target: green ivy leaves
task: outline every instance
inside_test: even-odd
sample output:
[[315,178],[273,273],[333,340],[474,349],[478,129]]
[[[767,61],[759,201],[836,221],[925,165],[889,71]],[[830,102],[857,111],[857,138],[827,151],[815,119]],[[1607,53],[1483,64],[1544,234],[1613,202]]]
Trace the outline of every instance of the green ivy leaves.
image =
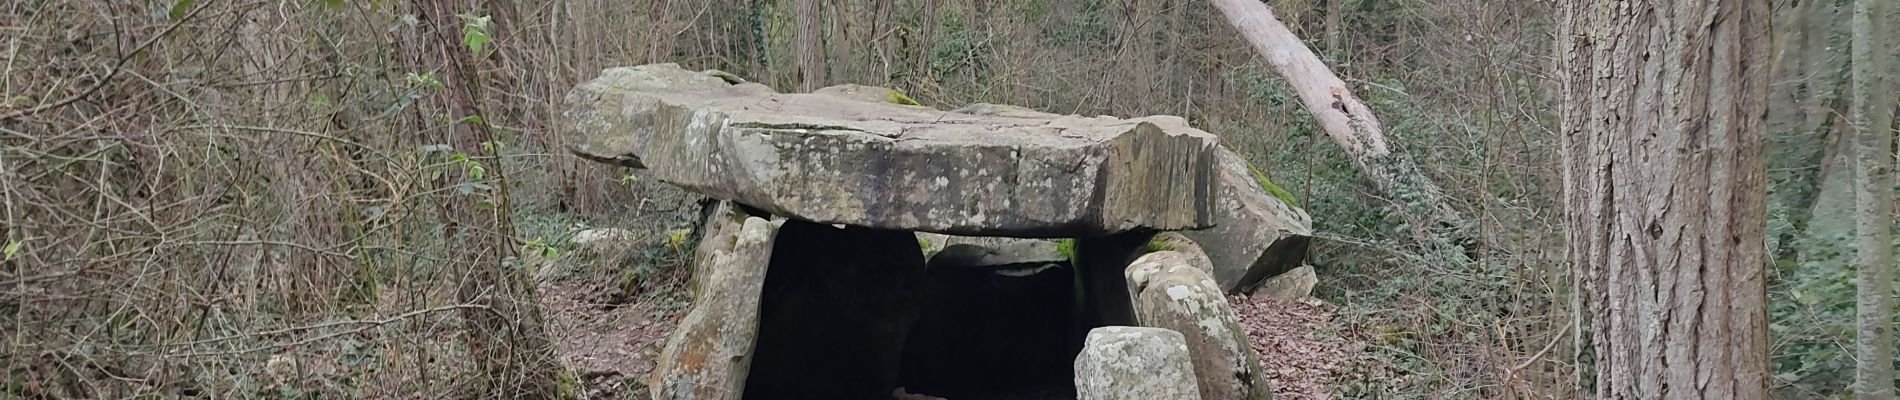
[[21,249],[23,245],[23,241],[15,241],[9,240],[5,245],[3,249],[0,249],[0,262],[9,261],[13,260]]
[[181,21],[188,13],[194,4],[193,0],[176,0],[169,9],[167,15],[171,21]]
[[469,49],[471,53],[477,54],[481,53],[483,48],[491,39],[489,35],[489,26],[492,19],[488,16],[475,16],[467,14],[458,14],[458,17],[465,23],[462,28],[463,36],[463,44]]

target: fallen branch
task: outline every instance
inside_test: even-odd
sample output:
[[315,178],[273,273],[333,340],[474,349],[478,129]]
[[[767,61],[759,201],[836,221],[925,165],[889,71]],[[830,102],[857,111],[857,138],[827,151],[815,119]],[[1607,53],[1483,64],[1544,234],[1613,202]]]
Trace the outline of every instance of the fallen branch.
[[1258,0],[1210,0],[1300,98],[1303,106],[1314,118],[1327,134],[1352,160],[1360,172],[1372,180],[1380,191],[1404,207],[1400,213],[1410,226],[1411,236],[1437,255],[1459,264],[1470,263],[1469,249],[1479,242],[1471,234],[1470,223],[1450,205],[1439,186],[1422,174],[1409,156],[1393,150],[1372,110],[1352,94],[1344,82],[1335,74],[1283,24],[1275,18],[1270,8]]

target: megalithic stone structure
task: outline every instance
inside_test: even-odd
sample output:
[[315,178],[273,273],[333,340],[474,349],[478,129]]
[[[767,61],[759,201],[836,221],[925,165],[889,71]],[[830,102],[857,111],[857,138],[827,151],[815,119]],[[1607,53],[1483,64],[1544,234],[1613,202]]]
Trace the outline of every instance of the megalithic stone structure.
[[[655,399],[888,398],[906,385],[942,392],[995,393],[982,382],[910,357],[957,358],[983,366],[982,348],[930,352],[907,346],[907,339],[943,346],[985,346],[941,325],[973,307],[1012,314],[981,322],[991,330],[1033,329],[1044,334],[1034,345],[1007,347],[1019,352],[1053,351],[1016,366],[1029,369],[1017,383],[1032,389],[1049,381],[1071,391],[1103,381],[1082,350],[1089,329],[1135,323],[1142,282],[1132,291],[1124,274],[1133,260],[1156,247],[1198,248],[1194,283],[1208,305],[1303,257],[1310,224],[1299,209],[1267,197],[1238,156],[1218,145],[1215,137],[1172,115],[1126,118],[1059,115],[1006,105],[976,104],[948,112],[918,105],[889,89],[848,84],[788,95],[719,71],[693,72],[669,63],[609,69],[569,94],[563,132],[580,140],[570,151],[582,158],[645,170],[640,174],[717,200],[695,253],[695,305],[663,350],[650,385]],[[1226,381],[1231,372],[1208,367],[1253,359],[1249,349],[1202,344],[1228,331],[1151,329],[1177,349],[1187,333],[1195,362],[1169,361],[1184,377],[1203,369]],[[958,300],[955,289],[988,290],[1033,302],[1063,302],[1035,307]],[[1237,390],[1195,390],[1193,383],[1172,382],[1183,393],[1257,394],[1252,382]],[[971,240],[916,234],[1071,239],[1075,241]],[[970,271],[926,271],[960,262]],[[935,249],[949,253],[940,260],[924,261]],[[1201,232],[1153,238],[1165,231]]]

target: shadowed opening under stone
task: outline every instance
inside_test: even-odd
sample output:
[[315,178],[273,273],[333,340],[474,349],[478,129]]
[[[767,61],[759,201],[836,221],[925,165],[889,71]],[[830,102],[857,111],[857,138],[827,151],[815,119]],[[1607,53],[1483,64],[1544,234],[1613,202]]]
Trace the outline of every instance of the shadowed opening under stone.
[[763,286],[758,336],[743,398],[753,400],[804,399],[890,399],[900,392],[915,395],[910,399],[1075,399],[1073,363],[1089,328],[1132,322],[1122,272],[1153,235],[1138,233],[1075,240],[1074,259],[1014,259],[998,256],[989,248],[967,245],[947,246],[928,258],[913,232],[786,220],[778,233]]

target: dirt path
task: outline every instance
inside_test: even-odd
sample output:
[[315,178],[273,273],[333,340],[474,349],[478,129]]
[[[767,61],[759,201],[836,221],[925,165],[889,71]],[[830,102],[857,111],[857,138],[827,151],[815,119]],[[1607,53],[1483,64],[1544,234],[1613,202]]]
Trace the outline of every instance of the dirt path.
[[556,339],[557,350],[583,382],[583,399],[621,399],[642,398],[646,396],[646,380],[666,335],[670,331],[678,313],[659,312],[652,304],[640,303],[617,305],[599,303],[606,285],[583,282],[546,283],[540,288],[541,302],[548,315],[549,326]]

